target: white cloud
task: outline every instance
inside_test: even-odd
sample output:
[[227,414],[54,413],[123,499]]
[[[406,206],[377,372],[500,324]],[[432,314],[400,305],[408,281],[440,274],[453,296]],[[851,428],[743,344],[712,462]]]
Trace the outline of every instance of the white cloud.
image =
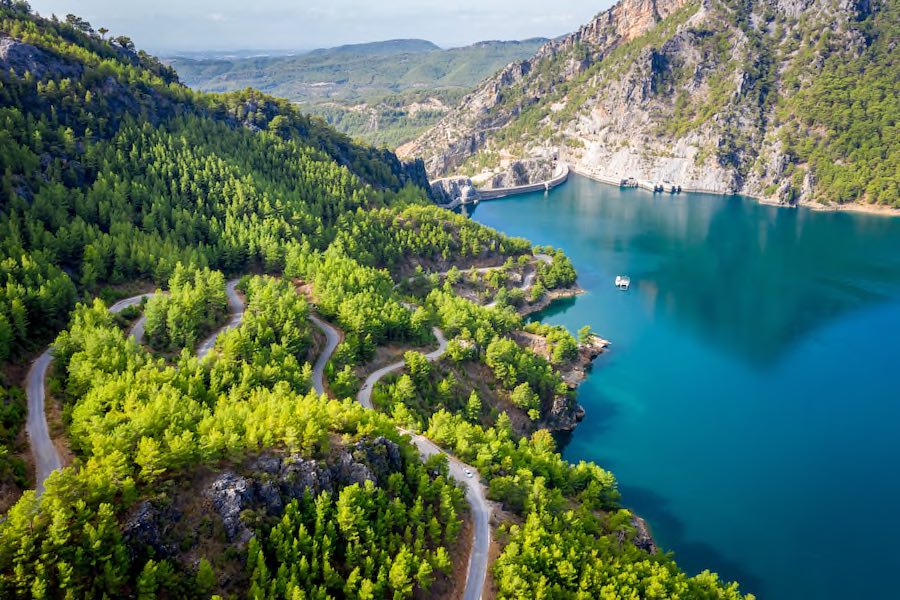
[[228,17],[224,14],[220,12],[215,12],[207,15],[207,18],[211,21],[219,23],[227,21]]

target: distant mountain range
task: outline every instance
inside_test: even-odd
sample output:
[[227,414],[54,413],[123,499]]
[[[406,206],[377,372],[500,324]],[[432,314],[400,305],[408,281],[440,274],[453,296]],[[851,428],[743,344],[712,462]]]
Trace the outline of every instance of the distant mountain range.
[[482,84],[435,127],[398,152],[424,158],[430,175],[501,173],[510,166],[562,158],[580,172],[617,184],[623,180],[668,181],[688,189],[747,194],[783,204],[812,203],[826,205],[861,203],[900,208],[900,4],[897,0],[622,0],[576,32],[545,45],[530,59],[514,63]]
[[372,143],[394,146],[410,139],[433,124],[480,82],[512,62],[530,57],[549,40],[539,38],[521,41],[489,41],[459,48],[443,49],[426,40],[394,40],[321,49],[290,56],[254,56],[238,58],[198,58],[194,55],[170,57],[164,61],[176,69],[182,81],[196,89],[212,92],[227,92],[251,87],[303,104],[305,110],[321,116],[346,133],[363,138]]

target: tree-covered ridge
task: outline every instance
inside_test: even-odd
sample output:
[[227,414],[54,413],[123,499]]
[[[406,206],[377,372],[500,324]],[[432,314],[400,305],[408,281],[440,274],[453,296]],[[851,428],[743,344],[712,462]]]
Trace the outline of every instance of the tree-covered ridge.
[[[115,294],[109,288],[148,280],[163,287],[178,263],[233,272],[256,266],[279,269],[290,241],[305,237],[321,248],[329,244],[337,216],[355,208],[379,206],[403,198],[413,201],[424,197],[422,190],[409,186],[411,174],[391,153],[355,145],[319,121],[304,116],[288,104],[250,90],[221,97],[195,93],[180,85],[172,72],[122,39],[105,40],[76,16],[62,22],[33,16],[22,2],[0,3],[0,27],[3,50],[0,60],[0,167],[0,360],[17,360],[47,343],[64,324],[79,294]],[[9,399],[20,397],[11,387]]]
[[[305,117],[285,103],[250,91],[217,98],[188,91],[154,60],[80,30],[72,24],[38,18],[6,4],[0,10],[9,45],[0,78],[0,169],[3,175],[0,229],[4,266],[4,295],[0,303],[0,356],[11,356],[22,350],[24,318],[38,325],[32,342],[42,342],[41,328],[58,328],[75,297],[65,290],[69,278],[86,288],[144,278],[164,283],[178,262],[235,271],[254,263],[277,265],[283,258],[284,241],[307,235],[325,245],[337,216],[354,208],[381,205],[400,191],[408,177],[393,154],[357,146],[317,121]],[[34,283],[35,276],[54,283],[44,289]],[[15,285],[27,281],[28,297]]]
[[[27,491],[0,525],[0,597],[202,597],[247,594],[275,598],[306,595],[406,598],[451,586],[446,574],[463,549],[455,547],[466,505],[442,458],[423,461],[388,416],[310,392],[314,341],[307,322],[312,309],[343,327],[346,338],[329,366],[329,388],[338,399],[354,390],[353,369],[368,361],[380,346],[397,343],[425,347],[435,324],[457,338],[450,354],[463,360],[486,359],[526,404],[559,384],[550,362],[504,341],[522,321],[508,305],[480,306],[438,287],[418,296],[405,295],[400,280],[405,254],[422,255],[421,261],[484,259],[489,265],[527,255],[527,245],[434,208],[420,208],[424,193],[395,176],[393,160],[343,142],[326,128],[271,111],[279,104],[251,91],[225,100],[188,93],[149,66],[146,76],[127,44],[101,63],[106,79],[94,82],[93,46],[106,44],[76,17],[63,24],[37,18],[6,2],[2,15],[36,31],[28,48],[4,41],[5,60],[37,49],[69,60],[61,69],[43,54],[29,54],[45,69],[37,79],[15,69],[0,73],[3,118],[17,127],[3,131],[1,151],[5,190],[0,215],[6,293],[2,307],[11,333],[8,355],[20,360],[67,321],[53,346],[52,401],[59,402],[73,457],[71,466],[50,476],[42,496]],[[517,570],[534,590],[543,590],[538,568],[566,577],[554,591],[573,588],[561,543],[582,543],[585,556],[609,566],[584,589],[632,590],[637,570],[643,583],[686,580],[668,558],[633,549],[634,526],[608,517],[619,509],[614,479],[596,464],[568,465],[555,450],[546,430],[525,437],[514,434],[507,413],[493,414],[491,426],[441,410],[428,410],[418,424],[445,447],[482,469],[492,497],[521,519],[542,505],[591,512],[602,524],[602,531],[589,522],[570,539],[551,539],[559,527],[541,524],[553,551],[536,565],[517,559],[513,542],[504,546],[505,566]],[[248,302],[242,325],[219,336],[213,353],[200,360],[189,347],[160,357],[125,332],[125,318],[112,315],[102,300],[76,301],[123,292],[127,285],[170,284],[170,300],[154,300],[150,312],[170,349],[191,344],[220,313],[223,278],[251,271],[281,276],[249,276],[239,286]],[[571,281],[575,271],[560,252],[534,274],[549,284]],[[2,413],[3,424],[19,422],[17,391],[0,397],[13,410]],[[412,352],[408,363],[416,378],[424,370],[420,354]],[[638,563],[669,565],[646,575]],[[79,75],[66,84],[68,63],[76,65]],[[730,597],[710,582],[709,597]],[[352,242],[357,237],[377,246],[373,251]],[[82,111],[89,90],[97,103]],[[473,415],[479,400],[467,396]]]
[[11,76],[23,79],[5,91],[4,102],[26,108],[26,112],[49,114],[52,126],[72,138],[106,138],[117,132],[119,119],[127,115],[138,116],[155,124],[171,117],[190,114],[254,130],[266,129],[327,154],[329,158],[351,169],[368,183],[377,187],[398,189],[409,179],[421,184],[421,173],[405,168],[390,152],[352,143],[349,138],[334,131],[321,120],[304,115],[288,102],[248,89],[222,95],[197,93],[182,85],[173,70],[143,52],[136,52],[127,38],[104,39],[85,22],[77,17],[61,22],[32,15],[20,5],[7,3],[0,7],[0,29],[12,42],[1,63],[4,78]]
[[443,211],[433,206],[414,205],[402,210],[358,210],[344,215],[339,223],[335,243],[340,245],[348,255],[364,265],[385,267],[394,275],[408,275],[419,267],[429,270],[442,270],[452,264],[467,265],[479,260],[513,257],[531,253],[531,244],[522,238],[511,238],[476,223],[462,215]]
[[[136,502],[166,492],[166,481],[199,465],[224,460],[235,462],[266,448],[325,461],[349,440],[380,434],[401,442],[388,422],[350,402],[341,403],[293,390],[289,376],[272,381],[269,363],[255,359],[257,352],[303,352],[294,344],[297,312],[289,306],[304,306],[292,287],[257,277],[247,282],[251,314],[257,315],[221,342],[219,352],[205,364],[185,352],[174,365],[167,365],[127,338],[101,302],[77,308],[70,328],[60,336],[54,348],[70,407],[69,435],[81,468],[52,477],[39,503],[30,492],[9,515],[0,549],[0,588],[7,594],[40,597],[40,591],[66,590],[77,595],[183,594],[199,574],[177,560],[147,557],[123,534],[121,521]],[[336,498],[300,496],[289,501],[285,515],[265,515],[256,527],[268,541],[248,555],[246,590],[256,586],[268,597],[282,597],[289,580],[309,592],[319,586],[333,594],[360,588],[382,597],[391,590],[406,598],[416,585],[427,589],[437,573],[448,571],[447,548],[455,542],[462,496],[447,478],[446,466],[426,469],[409,446],[404,446],[404,468],[382,481],[343,487]],[[281,545],[288,534],[296,536],[296,545],[314,544],[317,549],[306,564],[285,554]],[[328,522],[315,526],[305,515],[324,509]],[[261,317],[279,334],[261,340]],[[235,557],[206,557],[218,570]],[[255,347],[253,362],[240,358],[248,343]],[[36,560],[35,551],[54,558],[48,562]],[[268,573],[259,561],[273,565]],[[346,435],[337,443],[333,434]]]
[[291,56],[269,56],[231,59],[174,57],[167,60],[178,72],[188,85],[207,92],[229,92],[251,87],[303,104],[313,104],[327,100],[338,101],[348,104],[365,102],[386,94],[423,89],[436,90],[469,89],[494,72],[514,60],[529,57],[546,39],[533,39],[520,41],[496,41],[479,43],[459,48],[443,49],[423,40],[395,40],[322,49]]

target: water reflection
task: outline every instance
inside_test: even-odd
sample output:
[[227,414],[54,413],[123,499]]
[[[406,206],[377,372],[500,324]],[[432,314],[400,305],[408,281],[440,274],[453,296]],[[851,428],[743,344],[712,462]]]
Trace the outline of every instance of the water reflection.
[[559,242],[569,253],[590,255],[589,272],[600,285],[622,271],[631,276],[648,316],[663,311],[700,332],[705,338],[762,366],[773,362],[801,338],[831,319],[895,295],[900,285],[900,222],[890,218],[842,214],[822,214],[764,206],[737,198],[697,195],[651,195],[639,190],[621,190],[577,177],[542,201],[528,196],[503,202],[529,202],[529,220],[552,231],[552,220],[576,229]]
[[[900,219],[779,209],[736,198],[691,195],[663,196],[612,188],[577,178],[550,194],[485,203],[475,212],[475,219],[513,234],[561,247],[572,257],[587,295],[556,304],[541,316],[574,331],[586,323],[613,342],[612,351],[600,358],[578,394],[588,414],[574,433],[557,439],[567,458],[594,460],[613,471],[620,482],[624,504],[648,518],[663,547],[674,550],[689,573],[707,567],[741,581],[745,590],[775,599],[883,597],[900,562],[872,541],[872,523],[882,540],[900,537],[896,508],[900,501],[900,479],[894,476],[900,460],[900,442],[894,432],[900,417],[894,364],[900,338]],[[634,287],[624,294],[612,286],[616,274],[630,274]]]

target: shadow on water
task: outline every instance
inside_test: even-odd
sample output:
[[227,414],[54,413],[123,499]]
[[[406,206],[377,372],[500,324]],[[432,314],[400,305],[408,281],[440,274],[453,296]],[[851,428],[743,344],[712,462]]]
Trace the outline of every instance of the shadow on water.
[[577,301],[577,297],[569,297],[565,298],[561,298],[552,302],[551,304],[542,310],[531,314],[526,317],[526,322],[538,322],[546,318],[563,314],[573,307]]
[[[738,580],[743,591],[780,599],[886,597],[897,562],[858,521],[833,518],[847,507],[839,498],[823,497],[820,482],[831,482],[839,465],[862,488],[892,492],[892,460],[882,452],[896,452],[896,436],[881,426],[897,422],[893,412],[896,381],[883,357],[896,355],[897,325],[877,317],[842,323],[848,317],[900,299],[900,219],[772,208],[741,199],[688,194],[673,197],[603,186],[577,176],[544,199],[523,197],[480,204],[475,219],[502,231],[563,249],[573,262],[587,296],[557,302],[528,320],[548,319],[575,328],[589,323],[616,344],[578,394],[588,413],[576,432],[556,435],[559,451],[592,461],[622,476],[623,502],[653,525],[663,547],[677,552],[678,563],[692,574],[710,566],[726,581]],[[709,460],[709,447],[722,448],[716,464],[746,465],[747,471],[715,468],[675,477],[657,463],[673,433],[684,430],[697,442],[679,449],[682,461]],[[734,531],[716,531],[724,503],[736,501],[734,485],[741,489],[741,521],[726,524]],[[880,512],[879,531],[890,526],[895,504],[881,492],[870,506]],[[822,373],[824,356],[848,353],[838,372]],[[629,274],[634,285],[626,296],[611,288],[616,274]],[[723,438],[723,423],[744,427],[743,437]],[[772,489],[792,496],[785,506],[772,506]],[[763,453],[755,445],[770,435],[774,443]],[[697,376],[708,378],[717,385],[697,386]],[[691,502],[691,494],[704,494],[702,501]],[[693,476],[695,488],[682,487]],[[680,411],[677,400],[689,403]]]
[[[896,296],[900,287],[897,253],[900,222],[875,216],[821,213],[764,206],[743,198],[689,194],[678,196],[652,195],[639,190],[623,190],[575,176],[565,185],[552,192],[548,203],[524,195],[479,207],[490,225],[516,224],[507,232],[563,247],[581,274],[581,285],[590,291],[600,282],[604,285],[620,271],[631,275],[638,293],[656,314],[672,314],[673,320],[697,331],[703,338],[759,367],[769,367],[807,335],[851,311],[860,310]],[[569,310],[575,299],[558,302],[528,320],[556,316]],[[854,242],[865,238],[865,246]]]
[[667,538],[664,542],[663,550],[668,551],[669,548],[677,548],[678,552],[675,557],[681,567],[690,574],[694,574],[714,564],[720,578],[728,582],[739,581],[742,593],[751,593],[764,598],[764,585],[762,579],[745,570],[741,565],[728,559],[710,545],[686,539],[684,524],[672,510],[669,505],[669,501],[655,491],[637,486],[619,485],[623,505],[630,508],[649,523],[652,529],[657,528],[667,532]]
[[[601,392],[591,400],[590,409],[585,418],[578,426],[581,430],[579,432],[579,440],[584,441],[587,436],[593,439],[600,439],[611,430],[616,417],[620,414],[621,409]],[[565,450],[574,437],[574,431],[556,431],[553,435],[557,445],[557,451],[565,457]],[[607,469],[612,469],[612,465],[605,461],[602,466]]]

